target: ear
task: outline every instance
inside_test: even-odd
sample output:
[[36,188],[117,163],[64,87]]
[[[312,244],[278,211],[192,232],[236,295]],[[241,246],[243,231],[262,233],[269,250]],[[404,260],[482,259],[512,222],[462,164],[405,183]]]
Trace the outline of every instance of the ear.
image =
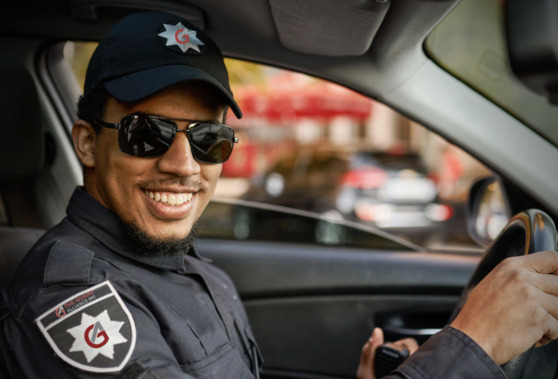
[[87,122],[80,119],[75,122],[72,129],[72,138],[75,150],[79,159],[84,166],[90,168],[95,166],[95,148],[96,134],[94,128]]

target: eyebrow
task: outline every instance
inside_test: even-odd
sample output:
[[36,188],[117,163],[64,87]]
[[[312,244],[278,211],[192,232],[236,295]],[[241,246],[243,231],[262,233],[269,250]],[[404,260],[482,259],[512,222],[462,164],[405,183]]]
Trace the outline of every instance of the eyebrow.
[[177,121],[194,123],[198,122],[198,123],[202,122],[207,123],[220,123],[222,122],[217,119],[219,118],[211,119],[207,119],[203,120],[199,119],[192,119],[178,118],[168,117],[168,116],[149,113],[139,112],[133,112],[140,114],[148,116],[153,116],[173,121]]

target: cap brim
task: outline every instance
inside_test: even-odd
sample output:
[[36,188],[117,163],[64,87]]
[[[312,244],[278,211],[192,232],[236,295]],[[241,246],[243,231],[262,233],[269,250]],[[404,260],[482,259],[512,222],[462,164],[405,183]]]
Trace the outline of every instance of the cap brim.
[[236,117],[240,119],[242,116],[242,112],[233,97],[232,92],[219,81],[208,73],[198,68],[184,65],[175,65],[158,67],[104,81],[103,83],[108,92],[116,99],[125,102],[133,102],[142,100],[172,85],[183,81],[194,80],[200,80],[209,83],[218,89],[225,97]]

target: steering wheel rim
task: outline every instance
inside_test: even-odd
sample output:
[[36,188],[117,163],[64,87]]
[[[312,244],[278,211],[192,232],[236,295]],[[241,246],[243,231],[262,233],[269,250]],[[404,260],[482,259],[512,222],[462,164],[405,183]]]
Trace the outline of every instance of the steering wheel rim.
[[[542,251],[557,250],[558,233],[551,217],[543,211],[536,209],[530,209],[519,213],[510,219],[507,224],[493,242],[481,260],[464,290],[451,318],[452,321],[462,309],[470,293],[486,275],[502,261],[509,257],[531,254]],[[538,362],[537,374],[542,374],[539,362],[549,362],[548,355],[553,362],[546,370],[551,378],[558,368],[558,343],[552,343],[544,347],[536,349],[532,348],[517,357],[513,358],[501,367],[509,379],[531,378],[528,367],[530,362]]]

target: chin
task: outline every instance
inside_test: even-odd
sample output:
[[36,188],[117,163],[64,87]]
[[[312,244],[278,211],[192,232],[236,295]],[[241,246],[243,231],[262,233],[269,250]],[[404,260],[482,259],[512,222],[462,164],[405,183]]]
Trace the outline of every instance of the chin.
[[[178,251],[188,251],[192,246],[197,237],[197,228],[195,224],[191,227],[181,229],[182,233],[178,232],[174,233],[150,233],[146,231],[134,222],[125,224],[127,231],[130,236],[138,246],[139,250],[145,253],[161,251],[167,254],[171,254]],[[183,230],[187,230],[186,234]]]

